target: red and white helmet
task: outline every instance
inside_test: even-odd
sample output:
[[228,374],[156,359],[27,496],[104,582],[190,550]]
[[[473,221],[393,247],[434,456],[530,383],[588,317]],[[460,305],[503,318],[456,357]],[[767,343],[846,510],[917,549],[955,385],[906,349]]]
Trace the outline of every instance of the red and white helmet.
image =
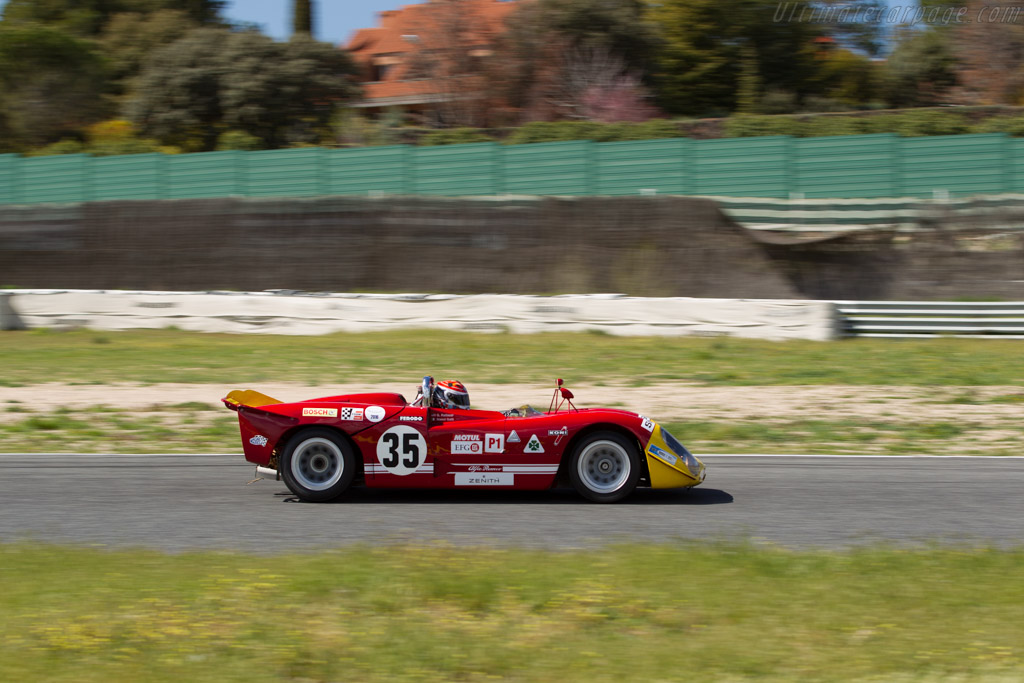
[[459,381],[455,380],[444,380],[436,383],[432,393],[432,401],[433,407],[449,409],[455,408],[460,409],[470,409],[470,401],[468,392],[464,385]]

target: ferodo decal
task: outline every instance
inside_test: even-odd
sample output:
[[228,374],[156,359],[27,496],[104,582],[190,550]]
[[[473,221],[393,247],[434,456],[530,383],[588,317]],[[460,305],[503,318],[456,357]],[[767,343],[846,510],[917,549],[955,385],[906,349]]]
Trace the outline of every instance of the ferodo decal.
[[348,421],[362,421],[363,419],[364,412],[363,408],[355,408],[347,407],[341,409],[340,415],[340,419]]
[[376,451],[379,464],[389,473],[400,476],[404,476],[414,473],[424,462],[427,450],[426,440],[421,432],[413,427],[405,425],[397,425],[386,430],[380,437],[377,443]]
[[338,417],[338,409],[334,408],[315,408],[309,407],[307,408],[303,408],[302,413],[302,417]]
[[371,406],[365,409],[364,414],[367,420],[376,423],[384,419],[386,413],[385,409],[379,406]]
[[544,453],[545,449],[536,434],[532,434],[524,448],[524,452],[529,453]]
[[641,421],[641,427],[648,432],[652,432],[654,428],[655,424],[652,420],[642,415],[639,415]]
[[451,454],[479,454],[483,452],[483,443],[480,435],[457,434],[452,436],[452,440],[450,450]]
[[548,436],[556,436],[553,443],[557,446],[560,442],[562,438],[568,434],[568,430],[567,426],[563,426],[561,429],[548,431]]

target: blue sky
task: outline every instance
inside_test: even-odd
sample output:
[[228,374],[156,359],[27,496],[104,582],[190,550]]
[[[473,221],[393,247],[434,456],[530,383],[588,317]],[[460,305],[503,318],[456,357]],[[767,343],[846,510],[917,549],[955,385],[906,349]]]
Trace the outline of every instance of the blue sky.
[[[414,4],[419,0],[313,0],[316,37],[321,40],[336,43],[346,42],[354,30],[375,25],[376,12],[396,8],[404,4]],[[228,0],[224,14],[230,19],[252,22],[260,25],[264,33],[278,39],[286,38],[290,34],[292,0]]]
[[[338,44],[346,41],[354,30],[375,25],[376,12],[396,8],[404,4],[414,4],[419,0],[314,0],[315,31],[318,39]],[[227,0],[224,13],[228,19],[258,24],[263,32],[277,39],[285,39],[290,34],[292,5],[292,0]],[[6,0],[0,0],[0,9],[6,4]]]

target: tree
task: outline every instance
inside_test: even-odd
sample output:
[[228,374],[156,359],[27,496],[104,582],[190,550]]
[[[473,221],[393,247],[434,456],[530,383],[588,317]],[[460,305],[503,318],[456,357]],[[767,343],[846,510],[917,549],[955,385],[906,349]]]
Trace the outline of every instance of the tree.
[[118,93],[122,93],[130,88],[130,81],[138,75],[146,58],[157,49],[174,42],[199,25],[185,11],[161,9],[149,14],[133,12],[113,15],[101,34],[99,41],[107,58],[109,73]]
[[955,27],[955,50],[959,60],[958,79],[963,88],[963,97],[968,103],[985,104],[1007,104],[1018,105],[1024,102],[1024,37],[1024,2],[1010,1],[994,5],[978,0],[972,0],[968,5],[968,16],[972,21]]
[[3,94],[1,122],[7,129],[8,145],[20,149],[44,145],[75,134],[87,124],[104,118],[109,109],[109,103],[104,97],[106,85],[103,62],[89,43],[48,27],[34,24],[7,25],[0,25],[0,90]]
[[562,117],[567,112],[557,103],[565,98],[566,69],[579,69],[581,55],[603,55],[617,62],[628,80],[638,82],[626,88],[623,82],[616,86],[614,100],[634,102],[625,109],[650,107],[645,101],[644,88],[660,42],[659,28],[645,15],[645,4],[638,0],[538,0],[530,3],[522,3],[507,21],[507,30],[496,40],[496,58],[492,61],[488,76],[492,108],[503,110],[522,120],[542,120]]
[[[822,27],[807,21],[780,21],[775,17],[779,4],[773,0],[663,0],[650,8],[649,17],[663,26],[665,41],[658,55],[655,82],[661,104],[671,113],[693,115],[725,114],[737,108],[737,95],[744,66],[744,51],[747,55],[747,82],[759,81],[766,90],[792,92],[799,98],[813,91],[818,65],[813,39],[825,34]],[[750,65],[750,54],[757,58],[756,72]],[[796,0],[795,4],[810,7],[810,0]]]
[[293,21],[293,34],[304,34],[312,36],[313,34],[312,0],[294,0]]
[[409,28],[416,31],[408,37],[413,48],[409,57],[405,79],[424,79],[431,94],[437,98],[434,114],[437,123],[452,127],[484,125],[488,68],[493,56],[491,48],[497,27],[479,13],[474,2],[465,0],[436,0],[428,5],[424,5],[418,14],[415,25]]
[[254,31],[234,32],[222,29],[196,29],[174,43],[155,52],[139,76],[137,93],[129,108],[129,115],[146,134],[189,150],[213,150],[221,134],[233,129],[259,138],[265,147],[274,148],[294,144],[315,142],[329,134],[331,116],[337,106],[357,93],[349,78],[356,70],[346,53],[327,43],[316,42],[307,36],[296,36],[286,43],[279,43]]
[[906,28],[886,62],[884,73],[885,98],[893,107],[911,107],[936,105],[947,101],[950,91],[956,84],[957,61],[952,47],[953,35],[946,28],[932,28],[922,29]]
[[3,21],[8,24],[21,23],[37,23],[47,25],[81,37],[94,37],[100,34],[115,15],[122,13],[134,13],[145,15],[162,10],[173,10],[182,12],[199,25],[221,25],[220,12],[225,4],[225,0],[9,0],[3,10]]

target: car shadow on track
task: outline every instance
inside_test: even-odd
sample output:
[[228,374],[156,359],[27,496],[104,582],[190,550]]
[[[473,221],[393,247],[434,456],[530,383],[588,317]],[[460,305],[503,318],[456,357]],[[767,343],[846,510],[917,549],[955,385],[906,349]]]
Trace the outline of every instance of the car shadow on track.
[[[462,491],[411,489],[376,489],[357,486],[328,504],[404,504],[447,504],[489,504],[594,505],[568,487],[541,491]],[[733,503],[733,496],[727,492],[711,488],[659,490],[640,489],[622,501],[612,505],[623,506],[666,505],[713,505]],[[276,493],[282,502],[293,503],[303,502],[291,493]]]

